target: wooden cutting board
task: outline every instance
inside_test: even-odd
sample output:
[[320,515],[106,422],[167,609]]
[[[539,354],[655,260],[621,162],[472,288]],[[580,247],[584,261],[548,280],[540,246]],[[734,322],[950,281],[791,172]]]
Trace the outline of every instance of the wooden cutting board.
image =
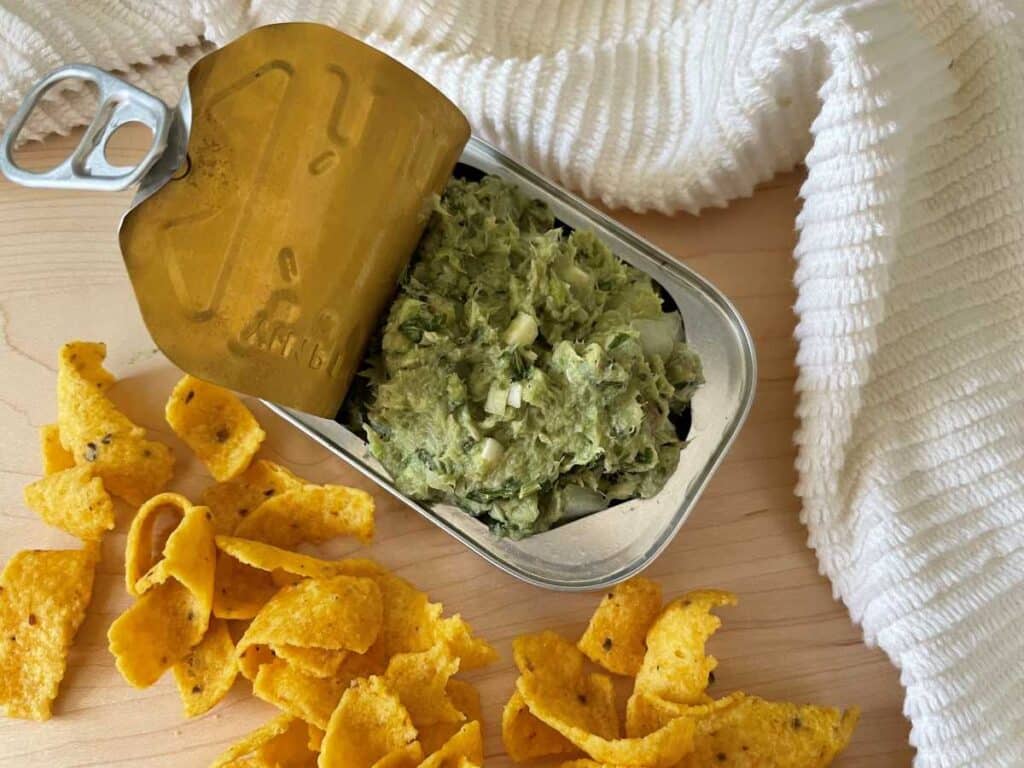
[[[724,626],[710,644],[720,663],[712,694],[740,689],[766,697],[863,708],[861,723],[838,768],[892,768],[909,766],[912,759],[897,673],[880,651],[867,649],[806,545],[795,488],[793,435],[795,427],[792,255],[799,172],[761,186],[753,197],[697,217],[615,214],[620,220],[718,285],[737,304],[756,340],[760,366],[756,403],[742,434],[679,536],[646,574],[661,581],[668,596],[703,585],[735,590],[741,605],[723,611]],[[174,447],[179,461],[175,487],[194,495],[211,480],[162,420],[163,404],[179,373],[156,351],[141,321],[116,243],[116,228],[132,194],[63,193],[18,188],[0,180],[0,562],[20,549],[73,546],[71,538],[44,525],[23,505],[22,488],[40,474],[36,429],[55,420],[55,360],[59,344],[71,339],[104,340],[109,346],[108,366],[120,379],[111,396],[131,418]],[[0,768],[64,768],[91,766],[206,766],[224,747],[274,714],[239,682],[227,699],[206,716],[186,722],[170,675],[148,690],[133,690],[118,676],[106,647],[106,627],[129,603],[123,587],[121,558],[131,509],[120,507],[117,531],[107,536],[92,605],[75,644],[52,721],[42,724],[0,718]],[[527,586],[500,572],[259,406],[255,408],[269,435],[264,454],[314,481],[352,484],[370,490],[377,500],[379,536],[368,552],[467,619],[502,651],[501,662],[469,676],[483,693],[488,768],[510,767],[499,737],[500,712],[515,683],[509,643],[519,634],[548,627],[576,638],[600,596],[559,594]],[[26,164],[53,165],[70,151],[72,139],[57,138],[23,149]],[[114,159],[137,155],[146,135],[129,130],[115,137]],[[329,556],[352,551],[351,544],[325,548]]]

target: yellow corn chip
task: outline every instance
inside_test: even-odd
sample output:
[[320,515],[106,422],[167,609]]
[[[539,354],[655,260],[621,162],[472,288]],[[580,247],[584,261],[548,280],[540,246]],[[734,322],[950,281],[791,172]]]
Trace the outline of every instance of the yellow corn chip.
[[[657,731],[640,738],[607,738],[595,733],[591,726],[592,718],[588,712],[589,693],[581,697],[574,692],[550,688],[552,678],[525,673],[517,682],[517,688],[533,715],[563,735],[571,742],[599,762],[643,768],[669,768],[676,765],[682,757],[694,749],[694,722],[687,718],[676,718]],[[602,675],[594,675],[590,678],[603,678],[607,683],[608,694],[612,696],[611,681]]]
[[634,696],[645,695],[683,704],[694,704],[699,702],[708,684],[709,674],[717,667],[717,659],[704,653],[706,641],[721,624],[720,619],[711,613],[713,608],[737,603],[735,595],[719,590],[704,590],[689,593],[669,604],[649,629],[646,639],[647,650],[635,682]]
[[145,592],[132,606],[115,620],[108,631],[109,648],[115,659],[117,668],[128,683],[136,687],[147,687],[157,681],[164,671],[186,657],[191,649],[202,640],[208,625],[209,614],[198,598],[177,580],[169,579]]
[[430,603],[426,595],[413,587],[409,582],[387,571],[375,562],[364,559],[349,559],[338,562],[338,567],[345,573],[372,579],[379,587],[383,603],[383,621],[378,640],[370,654],[385,662],[396,653],[423,651],[433,646],[442,606]]
[[420,764],[420,768],[444,768],[459,765],[461,760],[467,760],[473,763],[480,764],[483,760],[483,744],[480,723],[475,720],[467,723],[447,742],[438,750],[430,755]]
[[49,475],[75,466],[74,457],[61,444],[58,424],[48,424],[39,428],[43,471],[43,475]]
[[213,707],[229,692],[235,681],[238,670],[233,643],[225,621],[213,618],[200,644],[194,647],[184,659],[174,665],[173,672],[178,690],[182,700],[186,717],[193,717],[203,714]]
[[848,745],[859,715],[857,708],[845,712],[832,708],[769,701],[738,693],[704,706],[683,707],[689,719],[695,720],[697,732],[694,750],[679,763],[679,768],[698,768],[708,765],[736,766],[771,765],[781,768],[825,767]]
[[271,646],[273,651],[277,657],[287,662],[298,671],[315,677],[328,678],[336,676],[349,652],[342,650],[333,650],[284,644]]
[[619,733],[618,717],[616,712],[613,687],[609,677],[600,673],[588,674],[585,670],[585,657],[573,644],[551,631],[521,636],[513,642],[514,659],[522,675],[517,685],[532,713],[561,732],[563,731],[535,710],[530,696],[524,690],[522,684],[529,679],[528,688],[532,695],[547,699],[553,708],[557,707],[558,721],[570,723],[579,729],[606,739],[615,739]]
[[417,733],[405,708],[397,696],[380,677],[356,680],[344,693],[330,720],[320,753],[319,768],[370,768],[382,758],[416,741]]
[[431,754],[441,748],[462,726],[464,722],[477,721],[483,726],[482,708],[479,693],[475,687],[469,683],[452,677],[447,683],[446,690],[448,696],[454,706],[462,715],[462,719],[457,722],[446,722],[418,727],[419,739],[425,754]]
[[246,470],[265,437],[265,433],[249,410],[232,392],[186,374],[173,389],[165,408],[165,419],[173,430],[192,450],[218,481],[230,480]]
[[269,498],[239,523],[235,530],[235,535],[290,549],[304,542],[320,542],[340,536],[353,536],[365,543],[370,543],[374,529],[374,502],[370,495],[361,490],[334,485],[306,485]]
[[[162,493],[150,499],[138,509],[130,527],[125,550],[125,582],[128,593],[138,596],[150,586],[171,577],[184,581],[199,580],[192,586],[204,596],[212,590],[213,562],[211,557],[212,529],[209,512],[205,507],[195,507],[184,496],[174,493]],[[163,540],[163,546],[158,546],[158,540]]]
[[50,719],[52,705],[65,672],[68,652],[90,602],[98,551],[96,545],[87,545],[84,550],[24,551],[16,553],[0,573],[0,704],[9,717],[43,720]]
[[481,638],[475,637],[469,624],[458,613],[448,618],[441,620],[437,625],[437,639],[447,644],[451,654],[460,659],[462,670],[471,670],[486,666],[497,660],[498,656],[496,649],[489,643]]
[[302,487],[305,483],[287,469],[270,461],[261,459],[254,462],[242,473],[233,479],[213,484],[203,492],[202,501],[213,512],[215,529],[218,534],[232,534],[240,522],[269,498],[289,490]]
[[252,645],[236,653],[237,663],[239,671],[247,680],[254,681],[260,668],[264,665],[272,663],[276,659],[276,654],[269,646],[261,645]]
[[259,611],[278,591],[271,574],[240,562],[223,552],[218,552],[216,560],[215,579],[215,588],[212,611],[216,617],[228,619],[250,619],[256,616]]
[[291,551],[261,542],[242,538],[220,535],[215,538],[218,549],[242,563],[267,572],[282,571],[306,578],[328,578],[346,574],[345,567],[338,563]]
[[308,734],[307,725],[300,720],[292,720],[284,732],[270,739],[257,750],[259,764],[268,768],[316,768],[317,758],[316,752],[308,747]]
[[307,724],[308,730],[308,738],[307,745],[310,750],[317,752],[321,750],[322,743],[325,732],[324,730],[311,724]]
[[387,571],[375,562],[365,559],[347,559],[335,562],[334,566],[344,573],[373,579],[380,587],[384,608],[384,617],[379,639],[368,655],[385,661],[397,653],[424,651],[439,643],[447,644],[451,654],[460,658],[460,667],[465,670],[477,668],[493,661],[497,656],[496,651],[485,641],[474,636],[469,625],[458,615],[441,620],[443,605],[429,602],[428,597],[402,578]]
[[330,579],[310,579],[293,586],[282,588],[258,613],[238,644],[239,652],[254,644],[277,645],[284,644],[340,650],[351,650],[362,654],[373,644],[381,628],[382,605],[380,590],[372,579],[347,576],[337,576]]
[[476,720],[483,723],[482,709],[479,691],[470,683],[459,679],[453,678],[448,680],[446,691],[455,708],[463,715],[463,720],[468,721]]
[[141,594],[158,584],[162,584],[171,579],[177,580],[191,592],[201,612],[205,630],[211,610],[213,596],[216,555],[208,512],[204,507],[193,507],[187,511],[184,518],[169,536],[163,550],[163,558],[150,568],[135,584],[136,590]]
[[280,586],[297,583],[301,577],[326,578],[343,574],[344,569],[333,562],[294,552],[256,541],[228,536],[216,536],[216,543],[221,552],[218,557],[216,581],[217,588],[214,600],[214,614],[221,617],[238,619],[252,618],[277,591]]
[[661,607],[661,588],[657,583],[641,577],[636,577],[616,586],[604,598],[593,615],[587,628],[577,645],[591,660],[613,673],[621,675],[636,676],[640,670],[646,649],[645,638],[648,630],[657,617]]
[[408,711],[414,725],[418,729],[430,725],[447,722],[461,722],[465,717],[454,705],[447,694],[446,687],[449,680],[459,669],[459,661],[451,656],[446,646],[439,643],[427,651],[397,654],[391,658],[384,677],[389,686],[397,695]]
[[552,755],[576,753],[578,749],[562,735],[532,715],[519,692],[514,691],[502,714],[502,739],[507,753],[516,763]]
[[403,747],[395,750],[382,758],[373,764],[373,768],[416,768],[423,758],[423,749],[418,741]]
[[339,678],[320,678],[300,672],[280,658],[260,666],[253,682],[253,694],[280,709],[320,728],[326,729],[331,716],[350,680]]
[[642,737],[657,730],[673,719],[682,715],[685,705],[667,701],[656,696],[639,691],[634,691],[628,699],[626,714],[626,736],[631,737]]
[[240,765],[245,765],[242,759],[255,754],[266,744],[289,731],[295,723],[295,718],[288,715],[279,715],[234,744],[224,752],[211,764],[210,768],[236,768]]
[[73,342],[63,346],[60,350],[57,385],[59,434],[63,447],[72,454],[77,465],[89,465],[102,480],[107,491],[137,506],[164,488],[173,473],[174,456],[167,446],[145,438],[146,432],[117,410],[104,393],[114,379],[101,365],[106,353],[105,344]]
[[24,488],[25,503],[45,522],[84,540],[91,541],[99,540],[106,531],[113,529],[115,524],[113,503],[103,486],[102,479],[94,476],[89,466],[75,467],[50,474]]

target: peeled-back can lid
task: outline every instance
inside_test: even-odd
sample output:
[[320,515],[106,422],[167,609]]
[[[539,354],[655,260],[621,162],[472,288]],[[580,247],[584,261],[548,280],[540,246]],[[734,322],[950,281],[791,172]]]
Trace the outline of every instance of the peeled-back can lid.
[[[139,193],[121,223],[119,245],[145,322],[157,346],[178,366],[202,379],[313,414],[334,417],[358,368],[364,350],[428,221],[433,197],[441,192],[470,133],[467,119],[439,90],[387,55],[329,27],[308,23],[285,23],[258,28],[202,58],[192,68],[179,106],[173,111],[148,94],[93,67],[75,64],[55,71],[38,83],[8,126],[0,148],[0,169],[15,182],[35,186],[117,190],[140,181]],[[11,150],[34,105],[56,84],[67,78],[85,78],[98,85],[101,105],[75,151],[63,164],[43,174],[18,167]],[[122,123],[143,121],[155,134],[144,161],[134,168],[112,167],[103,156],[104,143]]]
[[161,187],[126,214],[119,233],[122,252],[146,324],[157,345],[176,365],[205,380],[314,414],[334,416],[356,372],[365,347],[425,227],[433,196],[441,192],[469,135],[469,125],[459,110],[433,86],[388,56],[329,27],[296,22],[259,28],[201,59],[190,71],[187,90],[192,115],[184,165]]

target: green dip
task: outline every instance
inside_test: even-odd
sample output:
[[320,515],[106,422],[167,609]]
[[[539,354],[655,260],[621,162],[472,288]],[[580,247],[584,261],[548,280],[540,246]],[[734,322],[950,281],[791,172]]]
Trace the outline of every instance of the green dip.
[[676,466],[683,443],[670,417],[683,413],[702,378],[700,359],[682,340],[678,313],[666,313],[650,278],[617,258],[590,232],[563,233],[547,206],[492,176],[477,182],[452,180],[438,202],[347,409],[349,421],[366,432],[371,452],[391,474],[399,491],[424,502],[448,502],[488,521],[497,534],[518,538],[549,529],[553,524],[610,506],[615,501],[656,495]]

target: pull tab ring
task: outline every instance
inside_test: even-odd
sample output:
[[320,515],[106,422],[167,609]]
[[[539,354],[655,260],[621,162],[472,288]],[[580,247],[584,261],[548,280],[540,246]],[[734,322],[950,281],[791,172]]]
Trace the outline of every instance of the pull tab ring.
[[[68,189],[106,191],[122,190],[138,182],[160,157],[166,147],[173,114],[160,99],[94,66],[82,64],[72,64],[54,70],[33,87],[7,126],[0,143],[0,172],[10,180],[23,186]],[[73,152],[60,165],[45,171],[31,171],[18,165],[12,156],[15,142],[32,111],[48,90],[62,81],[71,79],[84,80],[97,85],[99,105],[96,114]],[[142,123],[152,131],[152,141],[144,157],[135,166],[113,166],[105,158],[106,143],[121,126],[131,122]]]

